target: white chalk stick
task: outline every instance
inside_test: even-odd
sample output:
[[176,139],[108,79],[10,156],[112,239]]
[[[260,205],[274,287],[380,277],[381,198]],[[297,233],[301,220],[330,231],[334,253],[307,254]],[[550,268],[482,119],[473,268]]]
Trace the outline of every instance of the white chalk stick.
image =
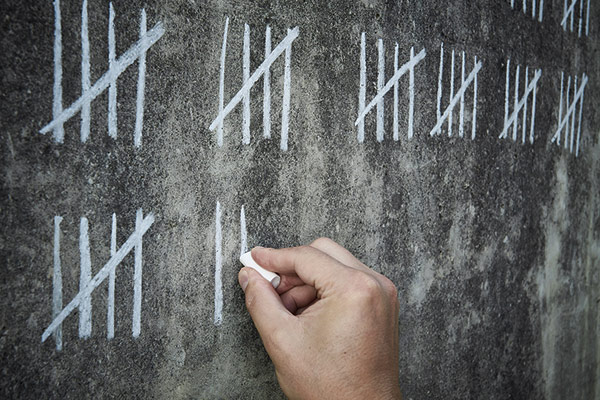
[[246,267],[252,268],[262,275],[263,277],[271,283],[274,288],[278,287],[280,283],[280,276],[274,273],[263,268],[259,265],[256,262],[251,256],[251,252],[247,252],[240,256],[240,262]]

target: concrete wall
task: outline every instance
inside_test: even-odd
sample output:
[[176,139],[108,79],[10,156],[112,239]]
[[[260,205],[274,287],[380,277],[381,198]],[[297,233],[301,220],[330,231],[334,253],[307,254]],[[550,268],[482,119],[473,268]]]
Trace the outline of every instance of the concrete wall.
[[[141,8],[146,7],[148,32],[160,21],[165,33],[146,52],[143,125],[140,146],[135,146],[139,60],[126,68],[117,81],[117,139],[108,136],[109,88],[90,102],[90,136],[83,144],[80,136],[86,108],[65,119],[63,144],[55,141],[59,129],[38,133],[82,94],[82,3],[61,1],[61,69],[55,68],[55,10],[51,2],[4,1],[1,28],[1,143],[2,169],[0,251],[4,260],[0,282],[3,304],[0,315],[1,398],[69,397],[194,398],[282,398],[267,355],[246,311],[236,279],[242,234],[240,209],[244,208],[248,245],[290,246],[328,235],[398,284],[400,305],[400,383],[406,398],[600,399],[600,149],[598,127],[600,5],[587,1],[575,3],[573,29],[563,30],[564,1],[545,0],[541,23],[519,0],[512,9],[509,1],[218,1],[114,1],[116,57],[126,52],[139,38]],[[224,106],[243,85],[244,23],[250,26],[249,76],[264,61],[266,27],[270,25],[273,50],[296,25],[300,34],[291,44],[289,123],[284,118],[285,51],[271,64],[271,139],[263,139],[264,79],[259,79],[249,92],[250,145],[243,144],[244,98],[224,120],[222,147],[209,127],[219,112],[220,61],[226,17],[229,21],[224,74]],[[85,300],[61,322],[62,351],[53,336],[40,340],[53,319],[87,284],[85,235],[81,235],[81,217],[88,219],[91,278],[111,259],[111,215],[117,216],[116,250],[135,232],[137,209],[155,220],[144,235],[137,275],[134,247],[116,267],[114,338],[107,340],[108,276],[92,293],[88,309]],[[357,141],[361,71],[361,34],[365,33],[365,98],[368,105],[378,89],[378,39],[383,39],[385,84],[394,73],[394,48],[397,41],[400,67],[424,49],[425,55],[413,68],[413,137],[409,138],[411,70],[398,80],[398,140],[394,140],[394,87],[385,95],[379,118],[376,105],[365,117],[364,142]],[[88,0],[90,85],[109,69],[109,3]],[[454,94],[461,88],[462,56],[464,50],[466,79],[478,61],[475,136],[473,140],[474,79],[465,90],[461,138],[460,98],[452,112],[452,137],[445,122],[439,135],[429,135],[436,124],[441,46],[443,42],[441,115],[450,102],[451,51],[455,52]],[[536,112],[532,119],[533,90],[527,98],[527,119],[518,114],[516,141],[510,126],[504,139],[506,71],[510,80],[508,112],[513,113],[516,66],[520,65],[519,101],[524,95],[524,69],[528,66],[528,83],[541,68],[535,87]],[[588,80],[567,124],[574,137],[572,150],[552,139],[573,100],[575,76],[579,90],[586,74]],[[216,299],[222,289],[222,323],[215,325]],[[288,128],[288,151],[281,151],[281,130]],[[59,226],[60,250],[54,242],[56,215],[63,218]],[[140,311],[140,337],[134,337],[133,319]],[[383,141],[377,141],[377,118],[383,122]],[[220,226],[221,274],[216,274]],[[62,105],[58,102],[55,88],[62,88]],[[62,284],[57,283],[57,253]],[[140,302],[134,306],[137,281]],[[565,99],[570,76],[569,104]],[[55,71],[63,71],[57,85]]]

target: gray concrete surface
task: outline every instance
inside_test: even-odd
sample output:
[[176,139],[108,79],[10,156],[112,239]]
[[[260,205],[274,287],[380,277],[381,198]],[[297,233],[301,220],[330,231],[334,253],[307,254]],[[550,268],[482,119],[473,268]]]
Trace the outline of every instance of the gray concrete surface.
[[[406,399],[600,399],[600,149],[598,129],[600,7],[595,1],[591,5],[589,37],[562,30],[563,2],[546,0],[541,24],[506,1],[242,1],[115,1],[117,54],[125,52],[138,38],[140,8],[146,7],[149,29],[161,20],[167,32],[147,53],[143,146],[134,148],[137,62],[118,79],[118,139],[107,137],[107,91],[92,102],[90,140],[79,142],[80,113],[66,122],[63,145],[37,132],[52,119],[54,11],[51,2],[3,0],[1,8],[1,145],[2,169],[0,251],[2,256],[0,326],[0,398],[282,398],[268,357],[244,307],[236,279],[240,246],[240,208],[245,207],[249,245],[289,246],[328,235],[398,284],[400,305],[400,383]],[[141,336],[132,338],[133,252],[117,269],[115,339],[106,340],[106,281],[92,293],[92,338],[79,339],[77,310],[63,322],[63,350],[57,352],[53,338],[41,343],[41,334],[52,321],[53,217],[60,214],[64,305],[77,295],[79,282],[79,218],[89,219],[92,269],[95,274],[110,257],[111,214],[117,213],[119,245],[134,231],[136,209],[154,213],[157,221],[144,236]],[[224,144],[220,149],[209,126],[218,113],[219,63],[225,18],[230,17],[225,90],[226,103],[242,85],[242,50],[244,22],[251,27],[251,71],[263,61],[266,24],[271,26],[274,46],[296,25],[301,33],[292,45],[292,86],[288,152],[279,150],[284,62],[281,56],[271,68],[273,138],[263,140],[262,79],[251,91],[251,145],[242,145],[242,104],[225,119]],[[366,116],[364,144],[356,141],[361,31],[367,34],[367,102],[376,94],[377,38],[385,40],[386,77],[392,76],[394,41],[405,61],[411,46],[428,53],[415,69],[414,138],[407,139],[408,77],[400,79],[399,141],[392,141],[392,93],[385,96],[385,140],[377,143],[375,109]],[[467,53],[467,73],[475,55],[484,65],[478,77],[477,137],[458,138],[458,107],[454,113],[454,135],[429,136],[435,123],[440,44],[444,42],[447,74],[451,50]],[[506,59],[513,64],[543,69],[537,92],[534,144],[498,138],[503,126]],[[587,76],[579,157],[550,142],[558,124],[560,73]],[[81,3],[62,0],[63,97],[65,108],[81,94]],[[89,0],[92,83],[107,70],[108,2]],[[223,325],[214,326],[215,208],[218,200],[223,208]],[[466,129],[469,135],[473,92],[467,92]],[[450,82],[445,77],[443,91],[448,95]]]

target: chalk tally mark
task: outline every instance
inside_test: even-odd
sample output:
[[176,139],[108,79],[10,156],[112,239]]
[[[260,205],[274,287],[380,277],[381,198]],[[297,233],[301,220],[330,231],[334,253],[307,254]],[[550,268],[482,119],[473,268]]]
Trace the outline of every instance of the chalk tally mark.
[[144,110],[144,98],[146,67],[146,54],[150,47],[160,39],[164,33],[163,25],[160,21],[148,32],[146,25],[146,13],[143,8],[141,12],[139,40],[124,53],[116,59],[116,46],[114,24],[115,14],[112,2],[109,5],[108,50],[108,60],[109,68],[92,86],[90,76],[90,46],[88,30],[88,21],[87,0],[83,0],[81,23],[81,79],[82,95],[67,108],[63,110],[62,87],[62,30],[60,4],[60,0],[54,0],[55,19],[54,42],[54,75],[53,98],[53,120],[41,129],[40,133],[45,134],[52,131],[55,142],[64,143],[64,123],[80,112],[81,116],[80,133],[80,139],[83,144],[88,140],[90,134],[91,112],[91,102],[108,88],[108,134],[115,140],[117,136],[117,88],[116,83],[120,75],[137,60],[138,64],[138,75],[136,105],[136,119],[134,131],[134,147],[141,147]]
[[[511,96],[510,89],[510,59],[508,59],[506,65],[505,101],[504,118],[504,126],[499,138],[507,138],[510,131],[512,131],[512,140],[517,141],[519,134],[519,117],[522,113],[522,120],[521,141],[524,145],[527,136],[529,136],[529,142],[533,145],[534,139],[537,89],[538,83],[542,73],[542,69],[536,69],[533,74],[530,81],[529,67],[525,67],[524,80],[524,89],[522,97],[519,92],[520,78],[520,65],[516,66],[514,78],[513,110],[509,116],[509,105]],[[527,130],[528,103],[531,103],[530,127]],[[528,100],[531,94],[531,101]]]
[[154,222],[154,217],[152,213],[143,218],[142,209],[137,209],[135,230],[117,251],[116,246],[116,217],[113,213],[113,219],[111,237],[111,257],[99,271],[92,278],[92,270],[90,253],[88,220],[83,216],[80,221],[80,234],[79,238],[80,260],[80,279],[79,292],[66,307],[62,307],[62,273],[60,257],[60,224],[63,218],[57,215],[54,219],[54,252],[53,295],[52,308],[53,320],[43,333],[40,341],[44,342],[51,334],[55,338],[57,350],[62,350],[63,345],[62,330],[62,322],[78,307],[79,317],[79,338],[87,338],[91,336],[92,309],[91,298],[92,292],[108,277],[109,283],[107,338],[110,339],[114,337],[114,282],[115,270],[129,253],[134,249],[134,291],[132,325],[132,334],[134,338],[140,335],[141,316],[142,264],[142,242],[143,236]]
[[524,14],[531,14],[531,17],[538,20],[540,22],[542,22],[543,16],[544,4],[544,0],[508,0],[510,3],[512,9],[518,8],[517,9],[521,8]]
[[271,51],[271,29],[267,25],[265,37],[265,59],[250,75],[250,27],[246,23],[244,27],[243,49],[242,64],[243,86],[225,106],[224,100],[225,90],[224,86],[225,82],[226,55],[229,18],[226,18],[221,51],[219,83],[219,101],[218,114],[208,129],[217,133],[217,143],[220,148],[223,144],[223,122],[225,118],[242,100],[243,102],[242,143],[246,145],[250,144],[250,121],[251,117],[250,102],[250,90],[259,79],[263,77],[263,138],[271,138],[271,112],[270,67],[278,57],[285,53],[284,58],[284,78],[282,108],[280,149],[285,152],[288,148],[289,120],[291,93],[291,56],[292,44],[299,34],[299,28],[288,29],[287,36]]
[[419,62],[425,58],[426,52],[424,48],[415,56],[413,46],[410,50],[410,57],[408,61],[399,67],[399,46],[397,42],[395,45],[394,62],[394,74],[386,83],[385,78],[385,51],[382,38],[377,40],[378,53],[377,95],[365,107],[366,99],[367,74],[366,65],[366,35],[363,31],[361,35],[360,68],[360,79],[358,109],[358,116],[355,122],[355,126],[357,126],[357,139],[359,143],[364,142],[365,131],[364,130],[364,120],[367,114],[376,106],[377,121],[376,136],[378,143],[384,140],[384,97],[389,91],[393,89],[393,135],[394,142],[399,140],[399,114],[398,110],[399,100],[399,80],[404,74],[409,73],[409,87],[408,91],[409,99],[408,124],[407,135],[410,140],[413,136],[414,132],[413,128],[414,114],[414,98],[415,94],[414,83],[414,73],[415,67]]
[[464,137],[465,113],[465,93],[471,85],[473,89],[473,103],[471,119],[471,139],[474,140],[476,136],[477,98],[478,90],[478,74],[482,67],[482,63],[474,57],[474,65],[468,76],[465,77],[465,55],[464,51],[462,52],[461,73],[460,81],[461,85],[457,92],[454,91],[455,74],[455,50],[451,51],[451,66],[450,79],[449,102],[445,110],[442,113],[443,80],[444,58],[443,42],[440,48],[440,60],[438,81],[437,102],[437,121],[430,133],[431,136],[442,133],[442,126],[447,120],[448,126],[448,136],[452,136],[453,122],[453,112],[455,107],[460,103],[459,119],[459,136]]
[[[215,215],[215,283],[214,306],[214,317],[213,322],[215,326],[220,326],[223,321],[223,284],[222,280],[223,268],[223,248],[222,211],[221,203],[217,201]],[[245,209],[243,204],[240,211],[240,256],[248,251],[247,229],[246,224]]]
[[569,31],[573,32],[577,29],[578,38],[582,36],[582,34],[589,36],[590,0],[568,0],[564,0],[563,5],[563,17],[561,21],[561,25],[564,31]]
[[[584,72],[579,81],[577,76],[572,77],[568,76],[565,90],[565,82],[564,71],[561,74],[561,83],[559,107],[558,126],[551,141],[559,146],[561,145],[561,135],[562,133],[563,147],[572,153],[575,152],[576,157],[579,155],[583,115],[584,95],[585,88],[588,82],[588,77]],[[563,116],[563,98],[565,101],[565,113]],[[577,122],[577,132],[575,136],[575,126]]]

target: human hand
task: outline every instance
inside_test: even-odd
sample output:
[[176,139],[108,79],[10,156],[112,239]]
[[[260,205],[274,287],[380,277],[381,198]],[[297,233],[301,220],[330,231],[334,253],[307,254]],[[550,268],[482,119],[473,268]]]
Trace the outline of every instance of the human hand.
[[238,276],[239,282],[245,293],[246,305],[275,368],[278,381],[284,393],[291,399],[397,399],[401,398],[398,383],[398,304],[396,287],[390,280],[367,267],[341,246],[329,239],[320,238],[307,246],[281,249],[254,248],[251,256],[264,268],[280,274],[281,282],[277,290],[252,268],[242,268]]

